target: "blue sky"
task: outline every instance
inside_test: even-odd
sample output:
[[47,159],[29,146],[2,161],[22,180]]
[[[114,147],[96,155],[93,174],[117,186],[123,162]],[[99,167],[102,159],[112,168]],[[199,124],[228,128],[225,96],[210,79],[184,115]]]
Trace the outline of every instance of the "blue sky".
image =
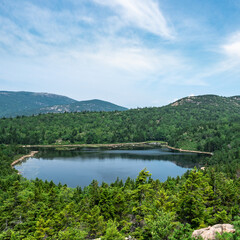
[[17,0],[13,1],[5,0],[0,0],[0,90],[46,92],[65,95],[78,100],[99,99],[110,101],[130,108],[150,106],[162,106],[182,97],[193,95],[214,94],[225,96],[239,95],[240,83],[240,0],[232,0],[130,0]]

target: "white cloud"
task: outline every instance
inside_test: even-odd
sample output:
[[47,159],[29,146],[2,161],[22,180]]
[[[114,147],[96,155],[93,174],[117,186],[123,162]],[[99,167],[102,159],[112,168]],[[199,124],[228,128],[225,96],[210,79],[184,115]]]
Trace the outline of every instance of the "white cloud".
[[78,61],[82,58],[97,66],[101,65],[103,69],[107,69],[110,71],[118,72],[129,79],[136,84],[143,82],[146,87],[155,85],[156,89],[161,87],[162,84],[172,85],[201,86],[205,86],[208,84],[203,80],[196,80],[192,78],[195,67],[191,65],[191,60],[183,56],[179,53],[170,50],[166,51],[162,49],[151,49],[139,43],[133,42],[130,40],[127,41],[123,39],[104,38],[96,44],[94,49],[89,48],[78,52],[72,52],[71,55]]
[[12,50],[15,54],[30,55],[46,54],[50,50],[56,51],[70,45],[73,45],[83,40],[87,33],[83,34],[83,29],[81,25],[82,23],[91,25],[95,21],[89,16],[85,15],[79,11],[72,11],[66,10],[54,11],[47,8],[40,7],[23,1],[21,4],[17,3],[10,3],[6,11],[11,14],[15,18],[0,16],[0,41],[4,46],[8,48],[7,51]]
[[224,39],[224,43],[217,45],[211,51],[215,53],[218,56],[216,61],[202,68],[202,71],[195,74],[195,79],[199,79],[200,83],[202,80],[204,86],[204,81],[210,81],[218,76],[218,79],[222,78],[228,80],[228,82],[231,81],[236,81],[236,75],[237,77],[240,71],[240,32],[237,32],[233,34]]
[[[101,32],[96,32],[92,29],[95,35],[94,41],[81,39],[81,36],[86,34],[87,29],[82,29],[78,25],[79,21],[86,21],[91,23],[95,20],[89,20],[87,16],[78,16],[75,11],[72,15],[69,11],[60,12],[56,12],[45,8],[41,8],[31,4],[23,4],[20,9],[15,7],[14,15],[24,26],[22,29],[18,22],[2,17],[5,28],[0,28],[0,41],[5,42],[17,56],[27,56],[33,59],[43,59],[48,62],[54,56],[55,61],[59,63],[59,59],[66,59],[65,66],[70,65],[79,70],[75,71],[81,76],[80,69],[86,73],[87,70],[82,68],[84,61],[89,63],[83,67],[90,68],[94,65],[96,70],[103,72],[103,68],[119,73],[124,70],[124,75],[129,81],[129,76],[132,82],[136,83],[145,79],[146,84],[154,82],[167,82],[171,84],[190,84],[183,79],[181,72],[189,69],[188,65],[183,57],[173,52],[154,48],[150,48],[141,43],[136,36],[129,38],[113,34],[105,31]],[[150,21],[152,10],[153,12],[153,19],[157,17],[159,12],[158,8],[154,9],[156,3],[152,1],[147,3],[139,1],[136,6],[125,1],[121,2],[117,2],[128,8],[135,13],[136,20],[142,16]],[[107,23],[112,24],[112,18],[110,22],[108,16],[106,19]],[[39,33],[37,34],[31,34],[32,29]],[[105,25],[107,31],[110,28]],[[74,42],[70,41],[74,38]],[[75,61],[74,65],[71,61]],[[65,18],[68,23],[65,23]],[[96,67],[101,65],[101,68]]]
[[[0,48],[4,53],[0,58],[0,73],[1,77],[12,82],[24,82],[26,87],[22,90],[44,91],[63,94],[80,100],[84,99],[97,98],[108,100],[127,106],[145,106],[150,103],[160,105],[167,88],[191,86],[206,86],[206,82],[197,80],[192,77],[197,70],[190,58],[186,57],[179,51],[175,51],[169,48],[165,49],[161,44],[149,47],[147,39],[143,39],[137,34],[141,31],[132,31],[132,36],[120,35],[117,29],[132,25],[148,31],[162,37],[169,39],[173,37],[173,33],[155,1],[151,0],[120,0],[93,0],[105,6],[109,6],[116,14],[99,18],[98,14],[93,18],[87,15],[81,14],[81,9],[55,11],[30,4],[22,4],[12,10],[14,18],[1,17],[0,22],[0,43],[9,47],[12,51],[7,50],[4,52],[0,44]],[[113,26],[115,19],[118,26]],[[82,21],[86,27],[80,26]],[[99,11],[104,10],[99,7]]]
[[177,68],[179,69],[183,65],[177,57],[173,55],[161,53],[160,51],[156,51],[146,48],[142,46],[132,46],[128,45],[124,46],[108,45],[104,48],[99,48],[97,52],[92,53],[88,54],[88,57],[111,67],[117,68],[126,71],[134,73],[140,73],[140,74],[144,72],[149,73],[154,73],[159,72],[157,73],[165,72],[167,68],[175,69]]
[[158,3],[153,0],[93,0],[97,3],[106,6],[110,7],[118,14],[121,19],[121,21],[127,24],[131,24],[135,26],[143,29],[156,35],[161,36],[167,39],[171,39],[174,37],[173,30],[169,27],[166,19],[159,8]]
[[236,32],[226,38],[224,43],[219,46],[217,52],[220,56],[219,61],[215,61],[217,62],[210,67],[212,68],[208,68],[202,76],[205,77],[209,77],[222,74],[227,73],[233,74],[237,72],[240,72],[240,32]]
[[240,60],[240,32],[238,32],[234,34],[227,40],[227,43],[222,46],[222,48],[225,54],[231,58],[236,58]]

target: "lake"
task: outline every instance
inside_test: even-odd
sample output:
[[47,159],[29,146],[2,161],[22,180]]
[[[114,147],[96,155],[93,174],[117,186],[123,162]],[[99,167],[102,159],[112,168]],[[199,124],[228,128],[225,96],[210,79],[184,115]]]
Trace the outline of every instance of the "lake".
[[85,148],[82,149],[66,150],[42,149],[38,154],[31,158],[25,160],[14,167],[27,179],[33,179],[38,178],[44,180],[52,181],[57,184],[59,183],[66,184],[70,187],[74,187],[79,186],[83,187],[89,185],[93,179],[97,180],[100,185],[102,182],[111,183],[115,181],[118,177],[124,181],[129,177],[136,178],[140,171],[146,168],[152,175],[152,179],[159,179],[160,181],[164,181],[169,177],[167,176],[174,177],[180,176],[193,167],[205,156],[200,154],[174,152],[165,148],[125,150],[116,150]]

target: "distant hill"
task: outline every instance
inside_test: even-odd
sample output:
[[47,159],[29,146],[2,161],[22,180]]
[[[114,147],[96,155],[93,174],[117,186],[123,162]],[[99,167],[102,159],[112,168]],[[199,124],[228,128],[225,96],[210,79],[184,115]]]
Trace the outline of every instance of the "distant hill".
[[31,115],[36,115],[42,113],[57,113],[70,112],[93,111],[123,111],[128,109],[105,101],[97,100],[81,101],[77,101],[68,97],[59,95],[46,93],[24,92],[0,91],[0,117],[12,117],[24,115],[26,116]]
[[56,105],[48,107],[42,108],[40,110],[41,113],[54,113],[73,112],[92,111],[97,111],[95,112],[102,111],[123,111],[128,109],[109,102],[95,99],[94,100],[82,101],[77,102],[69,104],[61,105]]
[[[0,119],[0,143],[39,144],[49,144],[61,142],[65,144],[72,143],[112,143],[131,142],[154,141],[164,141],[177,148],[211,152],[227,147],[234,148],[234,146],[239,146],[240,132],[240,96],[228,97],[224,97],[212,95],[186,97],[166,106],[149,108],[135,109],[117,112],[94,112],[63,114],[44,114],[37,116],[16,118],[10,121],[7,119]],[[78,102],[68,104],[42,108],[40,112],[53,112],[78,111],[82,111]],[[104,103],[106,110],[106,103],[98,100],[83,102],[84,109],[91,110],[95,110],[96,105]]]
[[206,114],[205,118],[211,118],[216,117],[215,118],[219,116],[219,114],[222,116],[228,114],[240,114],[240,96],[227,97],[223,97],[215,95],[203,95],[199,96],[191,96],[183,98],[174,102],[165,107],[172,107],[176,108],[176,106],[178,110],[192,112],[192,114],[198,114],[201,112]]
[[203,95],[199,96],[191,96],[183,98],[169,105],[174,106],[184,106],[188,107],[191,105],[193,105],[198,106],[202,108],[211,106],[219,108],[228,108],[226,109],[232,108],[236,108],[236,109],[240,108],[240,96],[227,97],[223,97],[216,95]]
[[[0,210],[0,239],[10,239],[10,235],[16,237],[11,239],[45,239],[38,236],[48,236],[53,239],[90,239],[97,238],[106,232],[105,239],[124,239],[123,234],[135,237],[144,236],[140,239],[160,239],[192,239],[193,228],[198,228],[224,222],[234,224],[236,229],[234,235],[226,235],[217,239],[239,239],[239,220],[240,210],[239,206],[240,178],[240,97],[221,97],[213,95],[187,97],[163,107],[146,108],[115,112],[89,112],[54,114],[43,114],[35,116],[22,116],[14,118],[0,118]],[[201,170],[195,168],[176,178],[169,177],[165,182],[161,182],[149,173],[146,168],[142,170],[135,180],[129,178],[124,182],[118,178],[113,184],[99,183],[95,180],[87,187],[82,190],[81,187],[69,189],[64,183],[55,185],[53,182],[37,179],[29,181],[22,179],[11,166],[14,156],[27,154],[33,146],[18,148],[17,144],[26,145],[52,145],[58,152],[60,161],[56,164],[61,164],[64,155],[73,157],[73,150],[77,155],[81,151],[76,144],[93,144],[92,148],[98,146],[94,144],[112,143],[108,147],[111,152],[119,148],[116,143],[123,143],[121,149],[136,149],[142,155],[141,159],[152,162],[157,169],[159,163],[156,159],[159,155],[159,150],[155,150],[155,157],[148,158],[136,142],[147,142],[150,147],[164,147],[168,145],[181,150],[189,150],[211,152],[211,155],[196,158],[195,154],[188,153],[188,160],[197,167],[204,166]],[[175,150],[172,154],[179,159],[176,164],[182,164],[182,153]],[[36,150],[49,154],[46,149],[34,146]],[[68,152],[60,151],[66,143]],[[134,156],[135,150],[131,154],[125,150],[125,156],[130,155]],[[166,151],[162,159],[168,160],[168,155]],[[166,225],[168,231],[158,231]],[[55,216],[48,225],[48,217]],[[126,230],[118,232],[117,226]],[[173,171],[172,167],[168,164],[168,171]],[[35,222],[37,227],[28,228]],[[80,167],[75,170],[83,174]],[[111,164],[117,164],[112,158]],[[101,161],[105,161],[102,154]],[[130,143],[127,147],[125,143]]]

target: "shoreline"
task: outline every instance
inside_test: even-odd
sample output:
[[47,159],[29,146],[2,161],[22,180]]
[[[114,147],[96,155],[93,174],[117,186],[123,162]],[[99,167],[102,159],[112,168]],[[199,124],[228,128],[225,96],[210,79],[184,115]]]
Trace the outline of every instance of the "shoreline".
[[[33,147],[40,148],[59,148],[64,147],[62,148],[69,147],[88,147],[93,148],[102,147],[106,147],[115,148],[129,146],[129,147],[144,146],[148,145],[149,146],[153,145],[153,144],[146,142],[136,142],[132,143],[121,143],[103,144],[71,144],[53,145],[49,144],[45,145],[23,145],[20,147],[27,148],[35,148]],[[163,146],[162,144],[158,143],[157,142],[156,146]]]
[[200,154],[211,155],[212,157],[213,153],[212,152],[208,152],[193,150],[187,150],[179,148],[172,147],[170,146],[165,142],[135,142],[133,143],[126,143],[106,144],[73,144],[53,145],[22,145],[22,147],[27,148],[35,148],[33,147],[40,148],[64,148],[71,147],[69,148],[76,147],[86,147],[93,148],[104,147],[111,148],[130,147],[135,147],[154,146],[158,146],[165,147],[169,149],[181,152],[194,153]]
[[11,166],[12,168],[17,164],[21,162],[27,158],[33,157],[33,156],[39,152],[40,151],[31,151],[30,154],[25,155],[23,156],[11,163]]
[[213,156],[213,153],[211,152],[198,151],[194,150],[186,150],[179,148],[181,149],[173,147],[167,145],[166,147],[170,149],[175,150],[181,152],[186,152],[193,153],[204,154]]

